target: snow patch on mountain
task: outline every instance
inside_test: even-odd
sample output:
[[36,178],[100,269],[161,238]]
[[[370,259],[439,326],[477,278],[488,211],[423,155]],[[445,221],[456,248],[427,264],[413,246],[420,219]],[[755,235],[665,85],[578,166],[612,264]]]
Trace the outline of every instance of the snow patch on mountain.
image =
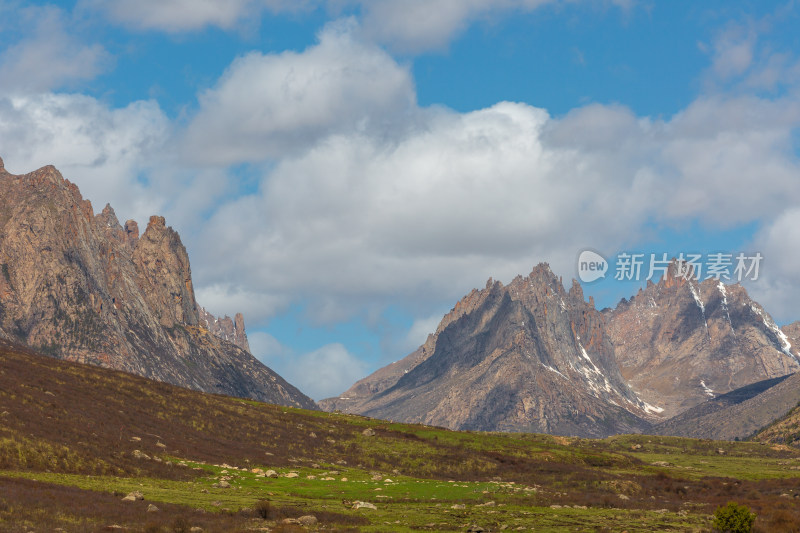
[[717,286],[719,291],[722,296],[722,306],[727,318],[727,320],[731,328],[732,335],[735,337],[736,336],[734,328],[730,317],[727,298],[727,291],[725,285],[720,281]]
[[768,314],[765,313],[755,305],[751,304],[750,309],[762,318],[763,323],[766,328],[773,332],[779,342],[780,342],[782,351],[794,359],[799,359],[791,351],[792,346],[786,335],[777,325]]
[[701,312],[706,329],[708,332],[708,323],[706,317],[705,311],[705,307],[704,303],[701,298],[691,281],[688,285],[690,289],[692,295],[695,301]]

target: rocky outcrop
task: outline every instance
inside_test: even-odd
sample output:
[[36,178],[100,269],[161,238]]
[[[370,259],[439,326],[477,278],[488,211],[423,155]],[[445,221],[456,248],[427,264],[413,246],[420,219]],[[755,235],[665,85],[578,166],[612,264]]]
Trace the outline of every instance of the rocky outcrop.
[[177,233],[167,226],[163,217],[152,216],[142,236],[134,220],[121,226],[110,205],[95,216],[90,202],[82,197],[77,187],[64,178],[52,165],[25,175],[13,175],[0,168],[0,309],[0,334],[53,357],[100,365],[191,388],[314,409],[315,403],[247,353],[243,319],[238,330],[239,345],[221,338],[203,325],[195,298],[188,255]]
[[616,309],[605,311],[610,335],[622,375],[644,401],[663,409],[664,419],[674,416],[711,398],[762,380],[783,376],[800,370],[800,365],[786,336],[762,307],[751,299],[742,285],[727,285],[711,278],[700,282],[688,276],[680,276],[677,261],[673,263],[658,284],[650,284],[629,301],[622,300]]
[[137,271],[137,285],[141,288],[148,305],[155,313],[162,326],[171,328],[175,323],[195,326],[199,324],[199,314],[194,298],[188,254],[182,244],[179,236],[173,229],[166,226],[164,216],[151,216],[146,229],[133,251],[132,259]]
[[200,324],[216,336],[237,346],[249,352],[250,350],[244,323],[244,316],[240,313],[236,313],[234,319],[227,316],[218,318],[205,310],[205,308],[201,308],[199,312]]
[[321,402],[323,408],[354,412],[380,418],[442,426],[454,429],[524,431],[596,437],[623,432],[639,432],[647,428],[648,406],[641,402],[625,383],[615,362],[611,343],[604,330],[604,320],[591,301],[585,302],[580,286],[575,282],[568,293],[546,264],[540,264],[526,277],[517,277],[507,286],[490,280],[485,289],[471,292],[449,313],[423,346],[405,359],[368,377],[339,398]]

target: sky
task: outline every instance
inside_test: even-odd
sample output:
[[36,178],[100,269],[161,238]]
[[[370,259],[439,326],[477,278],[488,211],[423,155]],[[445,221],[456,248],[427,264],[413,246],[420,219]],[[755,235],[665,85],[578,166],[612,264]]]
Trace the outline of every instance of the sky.
[[492,277],[505,283],[546,261],[568,286],[579,275],[579,254],[590,249],[607,261],[607,275],[583,286],[601,309],[635,293],[646,278],[616,280],[622,254],[651,258],[723,254],[732,278],[738,255],[750,259],[760,255],[758,277],[743,280],[751,294],[782,324],[800,319],[800,19],[800,6],[793,1],[493,0],[83,0],[48,3],[0,0],[0,154],[8,171],[22,174],[52,163],[90,199],[97,212],[110,202],[121,221],[163,214],[189,250],[198,302],[215,315],[244,313],[253,354],[315,399],[336,395],[366,374],[415,350],[460,298]]

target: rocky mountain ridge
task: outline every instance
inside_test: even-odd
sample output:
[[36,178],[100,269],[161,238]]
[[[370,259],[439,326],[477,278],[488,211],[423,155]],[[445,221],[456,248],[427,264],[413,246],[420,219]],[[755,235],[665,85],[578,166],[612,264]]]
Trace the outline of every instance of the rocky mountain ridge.
[[[349,389],[338,397],[321,400],[319,403],[323,410],[330,411],[340,410],[347,412],[353,412],[357,403],[385,390],[395,384],[399,379],[424,361],[434,353],[437,340],[442,331],[453,322],[472,312],[485,302],[491,291],[473,289],[470,293],[456,303],[455,307],[445,314],[434,333],[429,334],[425,342],[416,350],[404,358],[379,369],[373,373],[357,382]],[[490,278],[485,285],[487,289],[494,285],[494,281]]]
[[227,341],[225,326],[210,328],[203,322],[209,318],[196,303],[188,255],[177,233],[159,216],[153,216],[141,236],[136,221],[129,220],[122,227],[110,205],[95,216],[91,203],[82,197],[77,186],[67,180],[51,165],[21,176],[8,173],[0,160],[0,297],[0,335],[54,357],[108,367],[191,388],[312,409],[317,405],[247,352],[243,320],[238,316]]
[[676,415],[706,400],[759,381],[787,375],[800,370],[800,359],[795,356],[786,335],[763,308],[749,297],[744,287],[739,284],[727,285],[717,279],[696,280],[691,277],[678,275],[680,266],[675,261],[657,284],[650,283],[630,300],[624,300],[614,309],[604,310],[608,332],[614,344],[615,354],[622,373],[626,380],[646,402],[662,407],[665,419]]
[[507,286],[490,279],[484,290],[471,292],[449,313],[423,346],[406,359],[363,380],[340,397],[322,402],[322,408],[361,413],[373,417],[437,425],[455,429],[524,431],[587,436],[602,436],[623,432],[640,432],[648,427],[652,409],[639,399],[625,383],[614,360],[612,345],[604,330],[602,315],[595,309],[592,301],[586,302],[580,286],[576,281],[568,293],[547,264],[540,264],[526,277],[517,277]]
[[[568,293],[545,264],[535,267],[530,276],[513,280],[507,287],[490,279],[485,289],[469,292],[443,319],[436,331],[416,351],[360,380],[340,396],[320,401],[321,408],[409,422],[421,422],[459,429],[530,431],[593,436],[615,431],[670,431],[663,421],[696,407],[685,419],[703,418],[703,427],[712,432],[714,411],[744,412],[758,408],[747,428],[784,409],[787,395],[760,389],[775,387],[785,377],[799,370],[800,322],[781,329],[741,285],[725,285],[711,278],[701,282],[679,274],[679,263],[673,262],[659,283],[651,283],[629,300],[623,300],[616,308],[597,311],[591,298],[584,302],[582,289],[575,280]],[[617,427],[605,418],[611,409],[623,422]],[[742,391],[715,402],[706,402],[732,391]],[[675,428],[687,425],[676,420]]]

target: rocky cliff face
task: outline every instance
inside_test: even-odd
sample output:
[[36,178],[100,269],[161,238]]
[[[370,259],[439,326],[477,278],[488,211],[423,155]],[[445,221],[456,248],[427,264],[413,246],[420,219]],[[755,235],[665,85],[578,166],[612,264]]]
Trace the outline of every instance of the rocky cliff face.
[[587,303],[576,281],[568,293],[546,264],[541,264],[527,277],[517,277],[507,286],[490,280],[484,290],[471,292],[449,313],[423,346],[404,360],[379,371],[357,384],[341,397],[322,402],[323,408],[355,412],[375,417],[443,426],[455,429],[527,431],[586,436],[602,436],[622,432],[638,432],[647,427],[648,406],[641,402],[625,383],[615,362],[611,342],[605,333],[604,320],[591,301]]
[[142,236],[135,221],[120,225],[110,205],[96,216],[89,201],[83,199],[77,187],[63,178],[52,165],[25,175],[12,175],[0,164],[0,334],[51,356],[124,370],[162,381],[206,391],[253,398],[275,403],[313,408],[316,404],[248,354],[243,321],[239,315],[228,340],[225,327],[208,328],[195,300],[188,255],[177,233],[167,226],[163,217],[152,216]]
[[762,307],[751,299],[741,285],[726,285],[712,278],[701,282],[676,276],[678,264],[674,263],[658,284],[650,284],[629,301],[623,301],[613,310],[605,310],[608,327],[622,375],[645,402],[663,408],[663,417],[668,418],[684,411],[710,398],[759,381],[789,374],[800,370],[800,365],[788,339]]

